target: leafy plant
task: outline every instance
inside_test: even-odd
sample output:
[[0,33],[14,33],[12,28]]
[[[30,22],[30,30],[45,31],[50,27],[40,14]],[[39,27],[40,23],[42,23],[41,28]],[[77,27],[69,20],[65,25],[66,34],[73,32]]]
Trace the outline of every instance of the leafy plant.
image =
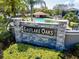
[[10,32],[8,32],[7,28],[8,22],[3,15],[3,13],[0,17],[0,41],[3,41],[1,40],[6,39],[11,36]]
[[72,22],[79,23],[79,22],[78,18],[76,14],[72,12],[70,12],[66,14],[63,18],[69,20],[69,25],[71,28],[71,24],[70,23]]
[[[57,58],[62,59],[58,56],[60,53],[60,52],[52,50],[52,49],[45,48],[32,46],[31,45],[23,44],[17,43],[19,44],[14,44],[12,45],[3,52],[4,54],[4,59],[59,59]],[[19,50],[20,50],[20,51],[19,52]],[[21,50],[22,50],[22,51],[21,52]]]

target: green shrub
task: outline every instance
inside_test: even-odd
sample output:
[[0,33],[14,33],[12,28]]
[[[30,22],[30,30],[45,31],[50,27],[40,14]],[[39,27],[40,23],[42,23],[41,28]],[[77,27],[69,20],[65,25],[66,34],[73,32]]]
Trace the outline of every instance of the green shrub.
[[7,31],[8,32],[4,32],[0,33],[0,42],[4,40],[5,39],[9,39],[11,37],[11,33]]
[[8,20],[6,19],[5,18],[3,14],[1,15],[0,16],[0,42],[1,42],[5,39],[7,39],[11,37],[11,33],[7,30]]
[[2,53],[4,53],[4,59],[62,59],[57,55],[61,54],[59,53],[61,52],[55,51],[52,49],[45,48],[32,46],[31,45],[23,44],[16,44],[12,45]]

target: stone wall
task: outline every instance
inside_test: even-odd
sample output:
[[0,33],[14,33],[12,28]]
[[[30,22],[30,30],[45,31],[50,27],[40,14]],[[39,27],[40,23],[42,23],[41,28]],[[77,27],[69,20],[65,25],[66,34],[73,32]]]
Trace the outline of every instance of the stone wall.
[[[16,19],[14,20],[14,24],[15,26],[14,26],[15,38],[16,38],[16,42],[32,43],[31,44],[38,45],[38,46],[45,46],[45,47],[54,48],[54,49],[61,50],[65,49],[65,46],[64,46],[64,40],[65,40],[65,28],[66,28],[66,24],[64,22],[61,22],[61,23],[56,23],[56,24],[55,23],[33,23],[33,22],[29,22],[29,23],[28,22],[22,21],[22,19]],[[34,33],[34,31],[31,31],[32,29],[31,28],[41,28],[41,29],[45,29],[45,31],[47,30],[52,30],[52,31],[55,30],[56,31],[56,33],[54,33],[55,35],[48,35],[46,31],[45,34],[39,34],[39,33],[37,33],[36,32]],[[24,32],[24,29],[23,29],[24,27],[28,27],[30,31],[28,32],[28,31]],[[30,28],[30,27],[32,27]],[[26,29],[27,29],[27,28]],[[47,34],[47,35],[46,35]]]
[[79,43],[79,30],[71,30],[73,31],[70,30],[66,31],[65,37],[66,35],[65,40],[65,44],[66,48],[68,48],[74,45],[75,44]]

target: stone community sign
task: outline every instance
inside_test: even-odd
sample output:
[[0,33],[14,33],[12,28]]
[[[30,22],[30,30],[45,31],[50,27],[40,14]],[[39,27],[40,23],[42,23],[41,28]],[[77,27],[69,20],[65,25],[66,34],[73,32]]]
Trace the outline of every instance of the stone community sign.
[[65,31],[66,25],[65,27],[66,23],[62,22],[64,23],[37,23],[29,22],[21,21],[21,19],[14,18],[14,30],[15,34],[16,42],[21,42],[33,44],[39,46],[43,46],[56,49],[58,50],[62,50],[66,47],[64,45],[65,35]]
[[57,32],[57,29],[48,28],[38,27],[27,26],[23,26],[23,32],[36,34],[46,35],[51,36],[56,36]]

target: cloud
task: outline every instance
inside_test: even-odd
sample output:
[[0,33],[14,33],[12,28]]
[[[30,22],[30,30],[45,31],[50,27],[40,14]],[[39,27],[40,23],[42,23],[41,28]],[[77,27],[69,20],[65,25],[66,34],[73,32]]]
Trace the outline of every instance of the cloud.
[[79,0],[74,0],[74,4],[79,4]]
[[79,0],[74,0],[73,5],[74,3],[74,7],[79,9]]
[[70,4],[68,3],[73,4],[79,4],[79,0],[66,0],[65,3],[66,4]]
[[79,0],[54,0],[48,1],[50,0],[43,0],[45,1],[48,8],[52,9],[54,5],[55,6],[57,4],[65,4],[72,5],[73,3],[73,7],[78,8],[79,8]]
[[69,4],[70,2],[71,1],[67,1],[63,4]]
[[67,0],[67,2],[66,0],[64,4],[70,5],[78,9],[79,9],[79,0]]

